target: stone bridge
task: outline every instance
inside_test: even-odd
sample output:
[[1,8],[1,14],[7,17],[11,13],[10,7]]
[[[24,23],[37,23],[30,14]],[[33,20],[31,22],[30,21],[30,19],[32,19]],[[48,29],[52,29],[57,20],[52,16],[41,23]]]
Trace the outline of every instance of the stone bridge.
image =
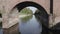
[[[60,23],[60,17],[59,19],[60,15],[60,7],[59,9],[60,4],[60,0],[0,0],[0,12],[2,15],[2,24],[3,28],[8,28],[12,26],[18,22],[19,20],[18,21],[19,17],[18,18],[19,14],[19,13],[16,7],[17,5],[19,9],[21,7],[22,7],[33,6],[39,9],[40,8],[41,10],[45,10],[45,11],[49,16],[49,23],[51,28],[52,25],[50,24],[56,25],[59,21]],[[22,6],[22,4],[23,4],[23,5]],[[38,5],[38,6],[37,7],[37,5]],[[38,7],[39,5],[39,8]],[[21,9],[22,9],[23,8],[21,8]]]

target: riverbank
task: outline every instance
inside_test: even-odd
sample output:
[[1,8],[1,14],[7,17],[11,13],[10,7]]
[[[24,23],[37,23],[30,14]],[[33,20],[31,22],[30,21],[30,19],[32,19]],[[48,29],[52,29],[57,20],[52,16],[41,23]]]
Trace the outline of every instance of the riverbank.
[[24,18],[24,17],[32,15],[33,14],[29,14],[27,15],[19,15],[19,18]]

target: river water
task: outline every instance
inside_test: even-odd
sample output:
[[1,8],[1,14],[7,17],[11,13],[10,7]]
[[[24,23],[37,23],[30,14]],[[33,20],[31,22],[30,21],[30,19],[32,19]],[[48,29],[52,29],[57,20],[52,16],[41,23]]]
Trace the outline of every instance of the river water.
[[19,30],[21,33],[22,34],[41,34],[42,30],[42,24],[41,23],[37,21],[36,17],[33,15],[29,16],[19,19],[22,21],[19,23]]

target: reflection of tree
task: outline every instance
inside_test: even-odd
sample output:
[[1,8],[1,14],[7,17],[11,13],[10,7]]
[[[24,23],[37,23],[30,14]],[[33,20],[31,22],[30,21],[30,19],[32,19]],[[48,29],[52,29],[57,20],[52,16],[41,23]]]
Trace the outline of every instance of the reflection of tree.
[[26,22],[30,20],[31,19],[33,15],[29,15],[31,16],[27,16],[23,18],[21,18],[22,23],[23,22]]

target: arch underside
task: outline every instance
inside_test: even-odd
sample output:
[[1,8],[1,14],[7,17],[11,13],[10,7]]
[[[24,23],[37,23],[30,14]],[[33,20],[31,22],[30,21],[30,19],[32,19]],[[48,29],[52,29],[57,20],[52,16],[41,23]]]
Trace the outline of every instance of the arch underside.
[[[44,26],[48,27],[48,24],[49,24],[49,16],[46,10],[40,5],[34,2],[26,1],[25,2],[19,3],[13,7],[13,9],[12,10],[14,10],[16,7],[18,11],[21,11],[24,8],[29,6],[36,7],[39,10],[42,11],[43,14],[42,16],[44,19],[42,19],[43,21],[42,25],[44,25]],[[38,14],[40,16],[40,15]],[[41,17],[40,17],[41,18]],[[45,19],[45,20],[44,20]]]

